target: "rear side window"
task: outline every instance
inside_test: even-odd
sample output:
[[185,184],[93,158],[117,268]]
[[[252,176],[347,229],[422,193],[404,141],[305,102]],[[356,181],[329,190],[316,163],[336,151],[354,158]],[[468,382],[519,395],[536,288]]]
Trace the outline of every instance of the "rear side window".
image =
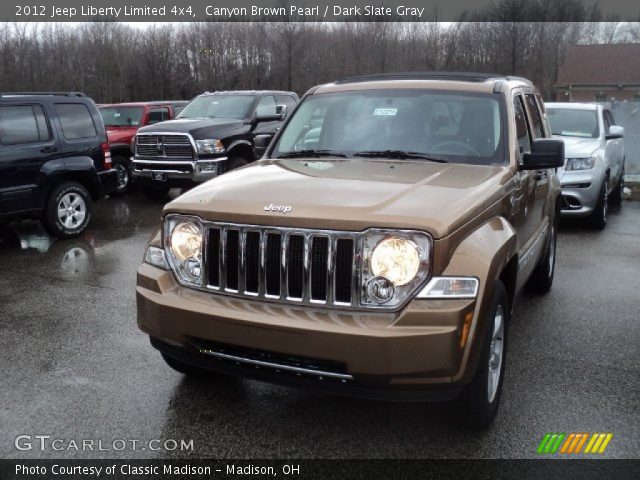
[[527,94],[526,97],[527,104],[531,117],[531,127],[535,138],[544,138],[544,130],[542,122],[542,118],[534,94]]
[[527,125],[527,121],[524,107],[521,96],[517,95],[514,99],[514,107],[517,139],[521,153],[530,152],[531,150],[531,141]]
[[150,110],[148,120],[148,124],[153,124],[161,122],[169,119],[169,112],[168,108],[165,107],[161,108],[155,108]]
[[265,116],[276,115],[276,104],[275,100],[273,96],[263,96],[260,100],[257,106],[256,111],[256,116]]
[[97,131],[89,110],[85,104],[55,104],[55,109],[60,121],[65,139],[70,140],[93,138],[97,136]]
[[296,104],[295,100],[292,96],[288,95],[277,95],[276,97],[276,101],[278,105],[286,105],[287,109],[288,113],[289,112],[293,109]]
[[50,140],[50,134],[42,107],[37,105],[0,106],[0,143],[7,145],[12,145],[34,143]]

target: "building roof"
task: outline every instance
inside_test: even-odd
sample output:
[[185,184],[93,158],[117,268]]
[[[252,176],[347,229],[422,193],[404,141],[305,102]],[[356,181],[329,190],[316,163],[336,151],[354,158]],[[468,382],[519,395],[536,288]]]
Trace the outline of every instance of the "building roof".
[[567,55],[558,75],[556,86],[581,85],[612,85],[629,84],[640,85],[640,43],[628,44],[621,44],[578,45],[569,47]]

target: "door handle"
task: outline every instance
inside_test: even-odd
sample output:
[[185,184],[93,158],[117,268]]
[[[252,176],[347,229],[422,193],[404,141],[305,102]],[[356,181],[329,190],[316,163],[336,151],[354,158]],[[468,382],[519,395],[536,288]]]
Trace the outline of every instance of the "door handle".
[[54,153],[59,150],[54,146],[48,146],[41,149],[41,153]]

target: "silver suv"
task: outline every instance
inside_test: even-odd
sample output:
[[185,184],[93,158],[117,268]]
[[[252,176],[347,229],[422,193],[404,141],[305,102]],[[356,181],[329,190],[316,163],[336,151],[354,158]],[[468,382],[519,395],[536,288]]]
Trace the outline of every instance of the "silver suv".
[[625,156],[623,138],[625,129],[615,124],[611,111],[605,106],[599,104],[581,103],[545,103],[547,114],[553,136],[564,140],[566,160],[564,166],[558,172],[562,187],[562,215],[569,217],[583,217],[588,219],[595,228],[602,229],[606,226],[608,203],[621,205],[624,185],[624,166]]

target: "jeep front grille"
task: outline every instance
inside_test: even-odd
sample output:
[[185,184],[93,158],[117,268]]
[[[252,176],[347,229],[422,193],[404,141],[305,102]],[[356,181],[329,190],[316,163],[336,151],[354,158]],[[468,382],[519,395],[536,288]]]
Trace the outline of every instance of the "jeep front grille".
[[143,158],[169,158],[194,159],[194,154],[190,138],[186,135],[176,134],[164,135],[139,134],[136,138],[136,156]]
[[335,306],[356,306],[358,301],[357,267],[359,238],[358,234],[346,232],[268,227],[244,225],[206,223],[205,279],[208,289],[231,295],[252,298],[263,298],[278,302]]

